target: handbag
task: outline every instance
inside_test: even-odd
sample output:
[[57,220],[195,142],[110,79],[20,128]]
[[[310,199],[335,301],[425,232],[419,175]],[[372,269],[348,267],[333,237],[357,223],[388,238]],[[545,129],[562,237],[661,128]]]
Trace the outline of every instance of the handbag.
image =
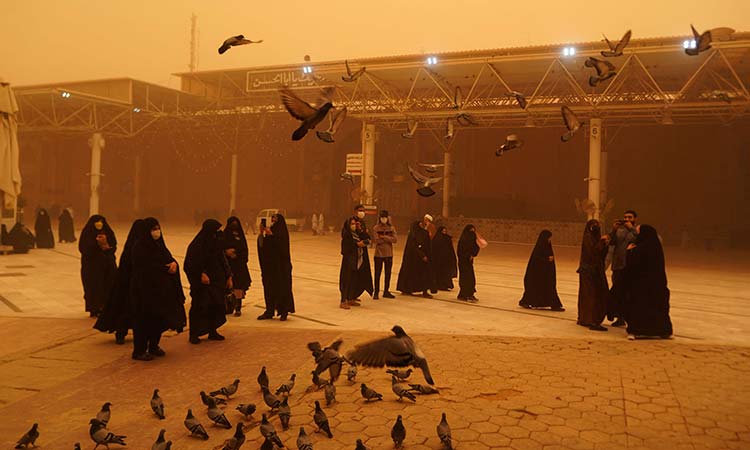
[[234,312],[236,305],[236,300],[232,290],[228,290],[228,291],[225,295],[225,310],[226,314],[231,314]]

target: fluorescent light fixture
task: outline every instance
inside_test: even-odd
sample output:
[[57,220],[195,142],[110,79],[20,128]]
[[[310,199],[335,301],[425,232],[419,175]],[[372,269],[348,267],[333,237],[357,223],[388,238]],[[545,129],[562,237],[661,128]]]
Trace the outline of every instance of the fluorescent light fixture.
[[576,51],[575,47],[564,47],[563,50],[563,56],[574,56],[576,53]]
[[697,47],[697,43],[695,39],[690,39],[692,40],[685,40],[683,43],[683,48],[686,49],[694,49]]
[[137,113],[141,112],[141,109],[137,107],[135,107],[134,109],[133,107],[133,112]]
[[311,74],[313,71],[312,67],[310,66],[303,66],[303,73],[306,74]]
[[435,56],[429,56],[426,61],[427,64],[430,65],[436,65],[438,61],[437,57]]
[[65,91],[64,90],[61,94],[61,97],[65,98],[67,98],[65,99],[70,98],[71,94],[69,92]]

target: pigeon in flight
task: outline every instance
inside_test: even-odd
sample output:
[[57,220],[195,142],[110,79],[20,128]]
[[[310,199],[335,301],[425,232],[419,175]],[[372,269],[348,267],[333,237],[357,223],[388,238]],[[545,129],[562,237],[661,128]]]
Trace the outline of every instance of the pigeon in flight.
[[282,393],[286,394],[288,396],[293,388],[294,388],[296,378],[296,374],[292,374],[289,380],[281,385],[279,387],[275,392],[277,396]]
[[360,69],[355,72],[352,71],[349,65],[348,61],[345,60],[345,64],[347,73],[347,76],[342,76],[342,80],[346,82],[353,82],[360,78],[362,74],[366,71],[366,67],[362,66]]
[[226,399],[225,399],[218,397],[210,396],[203,391],[201,391],[200,394],[202,402],[204,405],[209,406],[208,399],[210,397],[214,400],[217,405],[227,404],[226,403]]
[[507,93],[506,92],[506,96],[515,98],[515,99],[520,107],[525,110],[527,105],[527,101],[524,95],[521,93],[517,91],[511,91]]
[[350,181],[352,185],[356,184],[354,182],[353,175],[350,173],[346,172],[340,174],[340,180],[343,181]]
[[291,417],[291,409],[288,403],[288,397],[285,397],[281,403],[278,409],[278,413],[279,417],[283,430],[289,430],[289,424]]
[[240,412],[246,419],[250,416],[255,413],[256,409],[256,405],[253,403],[248,403],[246,404],[241,404],[236,407],[236,410]]
[[333,137],[339,128],[346,118],[347,114],[347,107],[341,108],[331,108],[331,111],[328,116],[329,116],[330,124],[328,130],[324,131],[316,131],[316,136],[321,140],[328,143],[334,143]]
[[453,450],[452,441],[451,430],[446,418],[446,414],[443,411],[441,421],[437,427],[437,434],[440,440],[444,450]]
[[428,395],[440,393],[438,389],[428,385],[414,384],[409,384],[410,390],[419,394],[424,395]]
[[459,125],[464,126],[473,126],[478,125],[478,124],[472,115],[464,112],[465,113],[461,113],[456,116],[456,121]]
[[266,372],[266,368],[267,367],[263,366],[257,378],[258,383],[261,388],[264,387],[268,388],[269,386],[269,380],[268,376]]
[[618,57],[622,55],[624,50],[629,43],[631,38],[631,30],[628,29],[617,44],[613,44],[613,43],[607,39],[606,35],[604,35],[604,39],[608,47],[609,47],[609,51],[601,51],[601,55],[605,57]]
[[126,446],[125,440],[126,436],[124,435],[117,435],[109,431],[103,423],[96,419],[91,419],[89,423],[90,425],[89,434],[91,438],[96,444],[94,450],[103,444],[107,448],[112,444],[118,444],[116,445]]
[[209,436],[206,430],[194,416],[191,409],[188,410],[184,423],[185,426],[191,434],[191,436],[199,438],[204,440],[208,440]]
[[300,429],[297,440],[297,446],[298,450],[313,450],[313,446],[312,442],[310,438],[306,433],[304,427],[301,426]]
[[318,432],[323,431],[329,438],[333,438],[333,434],[332,434],[327,416],[324,411],[323,411],[319,401],[316,400],[315,403],[314,422],[318,428]]
[[454,134],[454,124],[453,122],[450,118],[446,120],[446,133],[444,137],[445,139],[449,140],[453,138]]
[[589,57],[584,64],[587,67],[593,67],[596,71],[598,75],[589,77],[589,86],[595,87],[599,83],[615,76],[617,72],[615,66],[608,61],[598,59],[593,57]]
[[697,56],[698,54],[711,48],[712,38],[712,34],[710,30],[706,31],[700,35],[691,23],[691,28],[695,42],[695,47],[689,46],[685,50],[685,54],[692,56]]
[[392,428],[391,433],[391,437],[394,443],[395,448],[399,449],[402,448],[404,441],[406,437],[406,430],[403,424],[401,415],[397,415],[397,419]]
[[420,166],[424,168],[426,172],[431,173],[436,173],[438,169],[439,168],[444,167],[444,164],[437,164],[423,163],[419,163]]
[[288,88],[285,87],[279,90],[281,96],[282,102],[292,117],[302,122],[300,126],[292,133],[292,140],[297,141],[301,139],[307,134],[308,130],[314,129],[325,117],[333,106],[330,101],[326,101],[319,107],[315,107],[303,100]]
[[420,186],[417,190],[420,196],[429,197],[435,194],[435,191],[430,186],[442,180],[442,177],[428,177],[414,170],[408,165],[408,169],[411,175],[414,180]]
[[266,414],[262,415],[261,423],[259,428],[262,436],[267,440],[272,441],[277,446],[282,448],[284,447],[283,443],[277,433],[274,426],[268,420]]
[[207,410],[207,414],[210,420],[214,422],[217,425],[227,429],[231,429],[232,425],[226,417],[223,411],[218,407],[213,399],[209,397],[209,405]]
[[159,389],[155,389],[153,392],[152,398],[150,401],[150,406],[154,413],[158,416],[160,420],[165,420],[164,406],[163,401],[159,395]]
[[97,419],[101,421],[104,425],[107,425],[110,419],[111,415],[111,405],[113,405],[109,402],[105,402],[102,406],[101,410],[97,413],[96,418]]
[[221,395],[228,398],[233,395],[237,392],[240,381],[239,379],[236,379],[229,385],[221,388],[217,390],[209,393],[210,395],[215,397]]
[[262,43],[263,40],[254,41],[247,39],[245,39],[244,35],[238,35],[227,38],[219,48],[218,51],[219,54],[223,54],[233,46],[237,46],[258,43]]
[[408,139],[409,139],[413,138],[418,126],[418,122],[414,120],[408,120],[407,125],[407,131],[403,133],[402,132],[402,137]]
[[[335,382],[337,379],[343,359],[339,352],[339,349],[344,340],[338,339],[324,349],[318,341],[307,343],[307,348],[311,351],[316,363],[315,374],[319,375],[328,369],[331,376],[331,382]],[[338,365],[338,371],[330,369]]]
[[398,400],[401,401],[405,397],[416,403],[416,397],[411,391],[409,386],[403,383],[398,379],[394,376],[392,376],[392,391],[398,396]]
[[347,359],[352,362],[367,367],[405,367],[410,366],[421,369],[426,381],[431,385],[435,384],[431,376],[425,355],[401,326],[395,325],[391,330],[395,335],[357,345],[347,355]]
[[460,87],[461,86],[456,86],[454,92],[453,105],[453,109],[461,109],[463,106],[464,101],[462,91]]
[[167,446],[167,441],[166,441],[164,436],[166,431],[165,429],[161,429],[157,438],[153,445],[152,444],[151,450],[165,450]]
[[30,429],[18,440],[15,446],[15,449],[28,448],[29,445],[36,447],[35,442],[38,439],[39,435],[38,423],[34,423]]
[[233,436],[225,441],[223,445],[222,450],[239,450],[244,443],[246,439],[243,428],[245,424],[237,423],[235,432]]
[[383,395],[368,387],[365,383],[361,383],[361,387],[360,391],[362,396],[366,401],[379,400],[383,400]]
[[512,134],[507,136],[505,142],[496,150],[495,155],[499,157],[503,155],[507,151],[520,148],[523,144],[523,141],[519,140],[516,134]]
[[563,120],[568,131],[560,137],[563,142],[568,142],[581,127],[582,123],[578,119],[571,109],[565,105],[561,106],[561,112]]

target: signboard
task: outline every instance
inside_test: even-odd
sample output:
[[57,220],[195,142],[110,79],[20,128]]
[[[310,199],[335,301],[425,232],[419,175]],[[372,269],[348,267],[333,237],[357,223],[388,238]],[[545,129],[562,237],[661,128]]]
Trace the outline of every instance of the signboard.
[[317,86],[311,74],[305,74],[300,70],[294,70],[292,71],[285,71],[281,72],[277,71],[261,72],[247,72],[246,77],[246,91],[273,91],[285,86],[292,88],[313,87]]
[[362,153],[355,153],[351,154],[346,154],[346,172],[356,176],[362,176],[363,168],[363,164]]

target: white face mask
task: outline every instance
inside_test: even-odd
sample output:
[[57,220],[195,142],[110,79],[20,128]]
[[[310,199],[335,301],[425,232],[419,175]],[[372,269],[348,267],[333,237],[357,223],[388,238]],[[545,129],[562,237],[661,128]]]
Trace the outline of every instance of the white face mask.
[[357,217],[360,219],[364,219],[365,217],[365,212],[363,211],[358,211],[357,213]]
[[161,230],[159,229],[155,230],[151,230],[150,235],[151,233],[151,237],[155,240],[158,240],[161,236]]
[[382,217],[381,216],[380,221],[383,224],[387,224],[388,222],[388,218],[386,217]]

